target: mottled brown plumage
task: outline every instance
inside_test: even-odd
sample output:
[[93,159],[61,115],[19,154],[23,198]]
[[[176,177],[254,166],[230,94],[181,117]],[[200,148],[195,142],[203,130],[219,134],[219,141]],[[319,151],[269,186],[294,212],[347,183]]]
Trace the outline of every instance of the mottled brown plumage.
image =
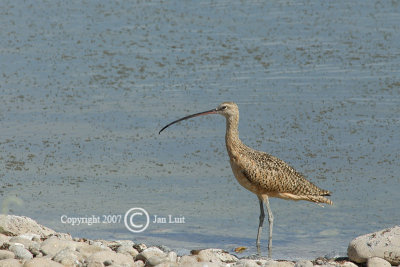
[[332,205],[332,201],[324,197],[330,195],[329,191],[321,189],[312,183],[305,179],[303,175],[298,172],[288,164],[278,158],[263,152],[255,150],[243,144],[239,138],[238,126],[239,120],[239,110],[237,105],[233,102],[223,102],[215,109],[190,115],[175,121],[162,128],[160,132],[169,126],[177,122],[194,117],[209,114],[222,114],[226,119],[226,133],[225,140],[232,170],[236,178],[241,185],[250,191],[256,194],[259,200],[260,208],[260,219],[256,242],[258,251],[260,254],[260,244],[259,240],[265,215],[264,214],[263,202],[266,204],[270,226],[269,231],[269,256],[271,256],[273,217],[269,204],[269,197],[275,197],[293,200],[305,200],[318,203],[324,203]]
[[264,194],[271,197],[276,197],[295,200],[304,200],[332,204],[330,200],[324,197],[330,194],[330,192],[319,188],[307,180],[298,172],[282,160],[266,153],[252,149],[241,142],[238,131],[239,115],[239,111],[237,105],[232,102],[224,102],[218,107],[225,106],[227,111],[223,114],[226,118],[226,134],[225,139],[232,169],[235,176],[241,185],[254,193],[260,198],[265,198]]

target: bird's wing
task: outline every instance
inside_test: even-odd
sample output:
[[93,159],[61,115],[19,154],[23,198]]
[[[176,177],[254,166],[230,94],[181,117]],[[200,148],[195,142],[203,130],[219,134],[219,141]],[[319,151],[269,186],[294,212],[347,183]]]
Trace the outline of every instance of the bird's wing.
[[252,151],[252,153],[248,153],[249,157],[246,164],[243,169],[243,173],[250,182],[270,192],[289,193],[295,195],[300,195],[319,196],[330,195],[329,191],[321,189],[306,179],[305,179],[303,175],[286,163],[278,158],[263,152],[257,151]]

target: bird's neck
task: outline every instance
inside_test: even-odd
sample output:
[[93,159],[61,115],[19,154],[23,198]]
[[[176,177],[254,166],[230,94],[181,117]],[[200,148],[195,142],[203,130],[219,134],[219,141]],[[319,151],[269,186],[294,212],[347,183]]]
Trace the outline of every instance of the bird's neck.
[[226,133],[225,138],[227,150],[229,154],[230,157],[235,156],[238,152],[239,148],[243,145],[239,138],[238,126],[239,122],[239,117],[237,116],[226,117]]

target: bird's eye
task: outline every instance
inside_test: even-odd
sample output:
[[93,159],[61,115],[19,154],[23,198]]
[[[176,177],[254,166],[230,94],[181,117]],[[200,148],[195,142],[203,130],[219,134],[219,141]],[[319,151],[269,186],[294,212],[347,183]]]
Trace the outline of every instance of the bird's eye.
[[228,106],[223,106],[222,105],[221,110],[225,110],[227,107]]

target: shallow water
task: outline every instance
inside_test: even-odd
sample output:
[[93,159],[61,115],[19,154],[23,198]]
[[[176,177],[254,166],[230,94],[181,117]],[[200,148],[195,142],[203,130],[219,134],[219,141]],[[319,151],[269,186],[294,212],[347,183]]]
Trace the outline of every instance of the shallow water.
[[[355,236],[399,224],[400,178],[400,72],[400,8],[397,1],[306,1],[276,1],[267,3],[256,1],[170,1],[104,2],[96,1],[75,2],[55,1],[3,1],[1,5],[0,58],[0,125],[2,132],[0,142],[1,190],[3,212],[28,216],[56,230],[90,238],[125,239],[152,244],[162,244],[178,250],[216,247],[231,250],[239,246],[249,247],[243,255],[253,254],[259,213],[257,198],[239,185],[231,172],[224,144],[225,120],[219,116],[201,117],[175,125],[158,136],[158,131],[167,123],[185,115],[213,108],[223,101],[237,101],[241,112],[240,129],[241,139],[251,147],[268,152],[285,160],[319,186],[333,192],[332,199],[335,205],[323,208],[311,203],[271,199],[271,205],[275,218],[273,248],[273,257],[291,259],[345,254],[348,243]],[[133,207],[142,207],[151,215],[185,217],[185,224],[151,223],[142,233],[130,233],[122,222],[74,226],[60,222],[62,214],[72,218],[123,214]],[[264,230],[262,244],[266,254],[268,231]]]

